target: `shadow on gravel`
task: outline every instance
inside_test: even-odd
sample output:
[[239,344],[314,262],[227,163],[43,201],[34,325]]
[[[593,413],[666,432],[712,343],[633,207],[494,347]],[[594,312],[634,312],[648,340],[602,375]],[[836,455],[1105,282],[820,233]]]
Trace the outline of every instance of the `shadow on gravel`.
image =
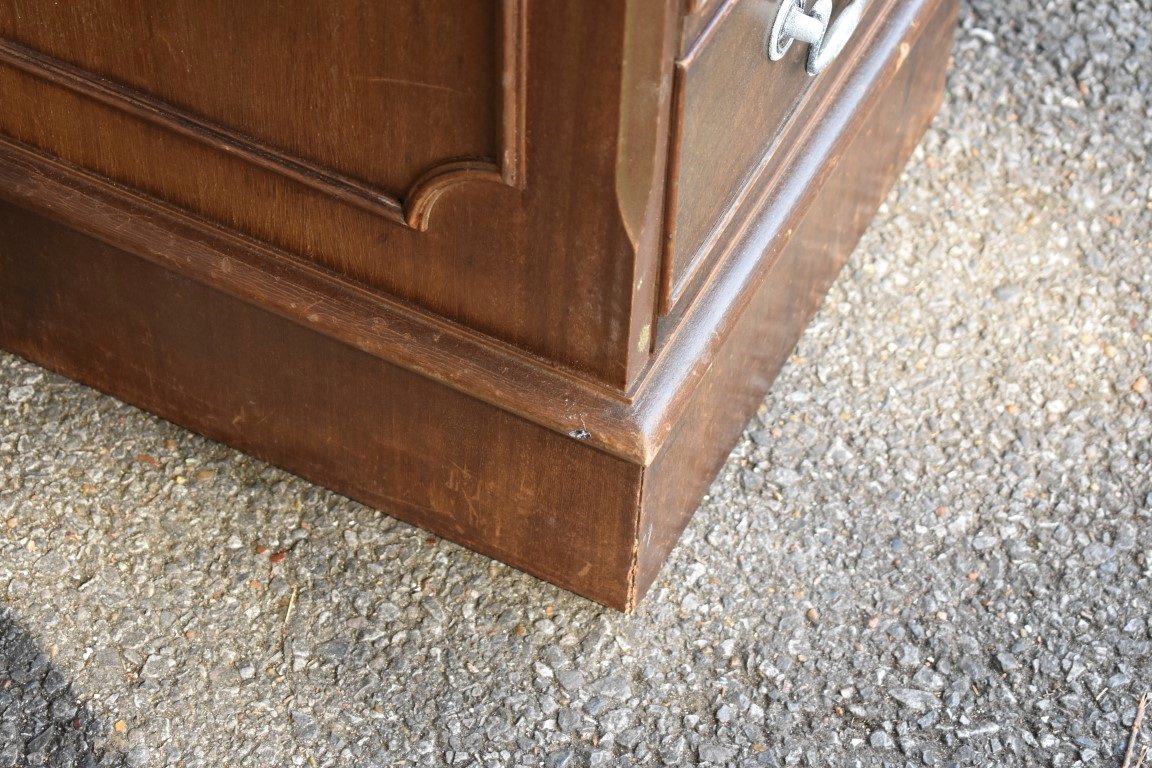
[[80,706],[65,676],[51,665],[48,655],[42,652],[15,620],[10,610],[0,607],[0,768],[43,766],[50,768],[110,768],[122,766],[126,763],[123,755],[97,750],[94,745],[100,729],[99,723]]

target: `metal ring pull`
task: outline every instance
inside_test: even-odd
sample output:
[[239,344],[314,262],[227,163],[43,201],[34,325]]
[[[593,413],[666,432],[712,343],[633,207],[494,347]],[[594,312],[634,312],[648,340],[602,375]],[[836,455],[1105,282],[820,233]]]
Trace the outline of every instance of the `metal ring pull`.
[[806,68],[807,73],[811,76],[819,75],[841,53],[857,27],[863,15],[868,0],[855,0],[843,8],[834,21],[830,21],[832,10],[832,0],[816,0],[810,11],[805,12],[805,0],[784,0],[774,22],[769,38],[768,49],[769,58],[773,61],[781,60],[795,39],[810,45]]

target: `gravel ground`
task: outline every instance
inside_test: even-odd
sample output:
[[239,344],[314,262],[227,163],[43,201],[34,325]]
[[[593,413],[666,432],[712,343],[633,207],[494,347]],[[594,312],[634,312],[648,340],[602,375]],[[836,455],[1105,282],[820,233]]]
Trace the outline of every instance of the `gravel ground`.
[[457,765],[467,766],[750,765],[1120,765],[1139,696],[1152,688],[1152,175],[1148,171],[1152,132],[1152,9],[1147,2],[975,1],[964,6],[944,111],[721,474],[642,609],[633,618],[610,612],[23,362],[0,354],[0,733],[0,765],[254,766]]

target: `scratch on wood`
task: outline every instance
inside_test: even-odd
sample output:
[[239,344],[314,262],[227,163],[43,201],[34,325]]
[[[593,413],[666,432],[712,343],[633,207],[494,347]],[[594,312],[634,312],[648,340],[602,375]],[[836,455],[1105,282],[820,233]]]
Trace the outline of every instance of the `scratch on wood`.
[[376,83],[385,83],[440,91],[452,93],[462,93],[460,90],[450,87],[399,78],[374,77],[365,77],[360,79],[365,82]]

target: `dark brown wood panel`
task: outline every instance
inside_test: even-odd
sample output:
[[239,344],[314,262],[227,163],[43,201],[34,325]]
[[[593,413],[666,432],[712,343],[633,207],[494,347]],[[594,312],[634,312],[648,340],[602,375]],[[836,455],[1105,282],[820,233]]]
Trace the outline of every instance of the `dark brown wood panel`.
[[504,39],[502,0],[349,0],[337,3],[320,0],[155,2],[151,0],[6,0],[0,4],[0,35],[82,70],[94,79],[112,81],[157,100],[156,120],[188,116],[295,158],[364,182],[401,201],[422,174],[443,163],[461,159],[501,160],[503,87],[502,47],[524,42]]
[[[585,428],[589,445],[638,463],[654,460],[684,404],[676,394],[689,391],[707,366],[717,340],[724,338],[740,317],[731,300],[706,293],[698,310],[689,301],[678,316],[665,319],[658,332],[662,351],[634,394],[628,397],[581,381],[473,333],[414,309],[327,278],[326,273],[213,228],[157,204],[24,151],[0,148],[0,194],[142,257],[195,278],[247,302],[262,303],[272,311],[340,341],[509,410],[560,433]],[[779,179],[762,180],[765,185],[744,202],[751,208],[741,220],[752,219],[723,243],[720,266],[734,262],[743,265],[737,277],[714,276],[709,282],[713,289],[727,280],[739,287],[770,266],[772,251],[748,256],[740,251],[739,235],[753,225],[766,244],[787,238],[795,222],[791,217],[823,179],[812,174],[820,167],[805,145],[794,148],[782,161]],[[869,102],[858,95],[869,90],[869,81],[888,82],[902,66],[898,49],[861,61],[867,72],[851,81],[849,106],[835,108],[840,120]],[[900,46],[907,30],[915,30],[930,11],[912,3],[892,24],[883,44]],[[825,114],[815,135],[825,134],[831,119]],[[831,110],[826,104],[807,104],[815,114]]]
[[[677,63],[675,109],[678,119],[674,128],[669,184],[661,309],[667,315],[683,294],[694,274],[714,260],[714,234],[725,230],[749,182],[769,167],[777,147],[801,142],[812,127],[789,122],[803,99],[827,92],[865,44],[870,32],[876,28],[893,0],[874,0],[844,53],[823,73],[814,79],[805,72],[808,45],[794,43],[783,60],[772,62],[767,55],[768,33],[781,3],[777,0],[733,0],[727,3],[690,52]],[[838,13],[849,0],[836,0],[834,7]]]
[[646,443],[629,414],[630,397],[567,373],[466,328],[446,322],[419,309],[332,278],[326,271],[293,259],[100,180],[85,176],[24,149],[0,144],[0,197],[167,269],[178,272],[244,302],[255,304],[288,320],[562,434],[583,429],[583,443],[638,464],[655,452]]
[[473,399],[4,202],[0,220],[0,345],[33,361],[259,457],[590,598],[623,610],[629,602],[641,468]]
[[[727,447],[733,446],[793,348],[939,107],[958,5],[957,0],[943,0],[932,15],[914,19],[911,26],[890,37],[885,62],[898,72],[866,117],[843,110],[828,113],[830,122],[861,123],[844,129],[852,143],[837,148],[840,159],[786,245],[750,230],[736,261],[754,262],[762,255],[775,260],[770,272],[754,281],[717,279],[715,299],[727,305],[747,303],[738,323],[711,357],[709,367],[681,411],[660,456],[646,472],[639,536],[647,545],[640,552],[637,573],[637,601],[649,588],[727,456]],[[755,286],[755,291],[742,300],[733,292]],[[721,450],[700,451],[701,445],[716,446]],[[926,30],[917,29],[923,22],[931,22]]]
[[[504,24],[522,25],[523,40],[549,41],[520,50],[522,65],[512,65],[513,53],[503,52],[505,80],[517,72],[524,78],[511,91],[541,95],[524,100],[518,187],[486,164],[455,166],[428,179],[417,205],[396,209],[370,203],[355,185],[318,184],[306,168],[233,150],[197,127],[155,120],[147,104],[131,104],[113,93],[74,87],[12,49],[0,50],[0,135],[271,244],[344,277],[409,302],[604,384],[625,390],[646,364],[651,346],[665,168],[670,76],[669,35],[677,20],[678,0],[630,0],[621,4],[558,3],[541,12],[501,17]],[[647,99],[625,92],[624,60],[632,70],[648,73]]]

